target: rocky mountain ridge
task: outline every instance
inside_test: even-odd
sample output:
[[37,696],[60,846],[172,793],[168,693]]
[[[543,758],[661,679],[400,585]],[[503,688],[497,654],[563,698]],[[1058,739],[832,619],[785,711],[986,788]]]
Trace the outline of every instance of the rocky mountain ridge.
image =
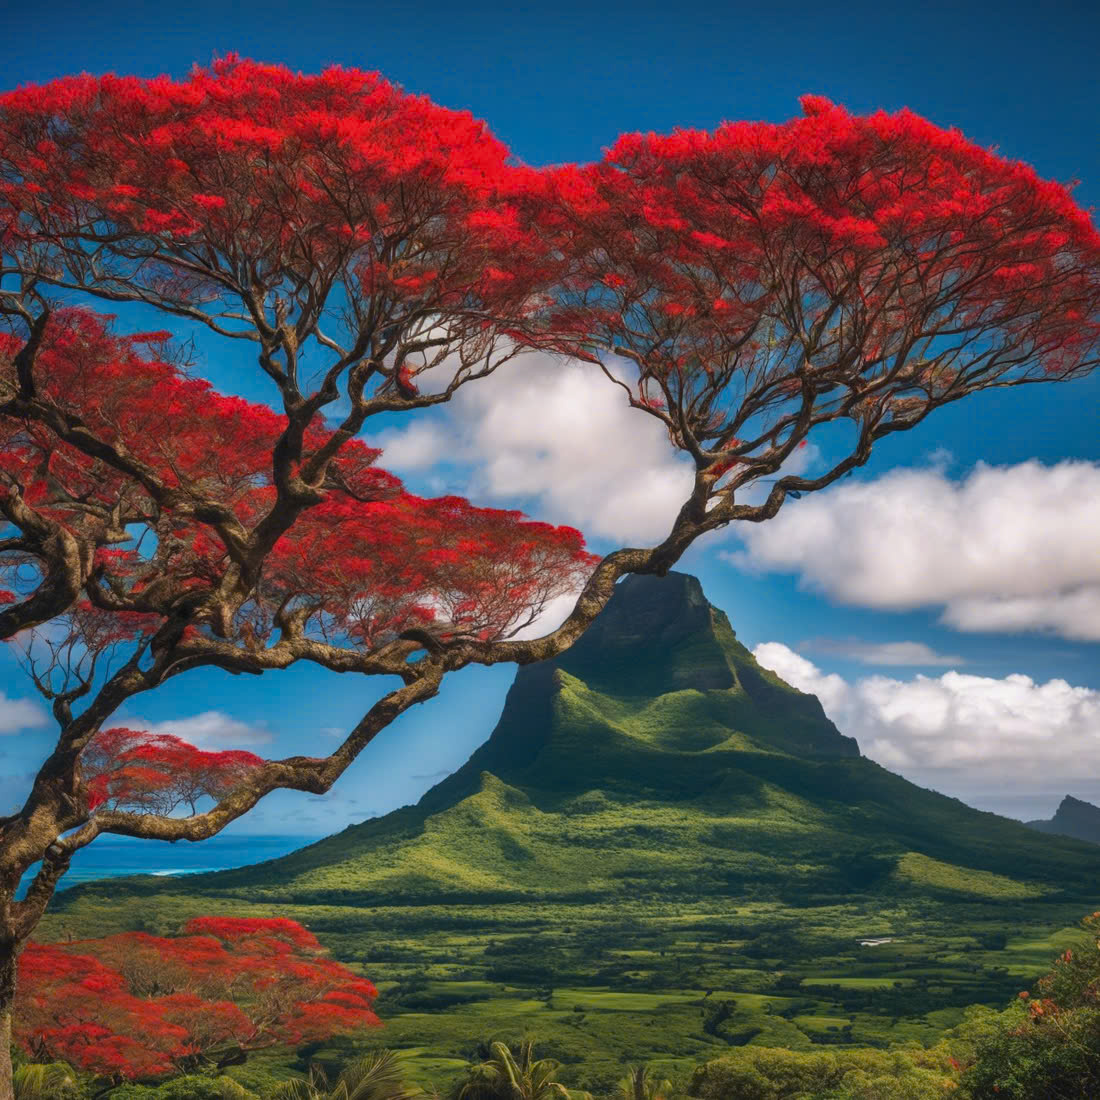
[[1046,820],[1036,820],[1025,822],[1029,827],[1042,832],[1073,838],[1095,844],[1100,844],[1100,808],[1086,801],[1081,800],[1067,794],[1060,804],[1053,818]]

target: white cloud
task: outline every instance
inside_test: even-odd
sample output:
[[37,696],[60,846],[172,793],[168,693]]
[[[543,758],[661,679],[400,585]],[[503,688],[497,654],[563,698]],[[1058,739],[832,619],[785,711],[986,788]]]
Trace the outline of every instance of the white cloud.
[[867,643],[826,638],[812,640],[799,647],[812,651],[855,660],[870,665],[895,667],[906,666],[958,666],[968,663],[962,656],[939,654],[925,643],[912,641],[877,643]]
[[870,482],[850,482],[787,504],[774,520],[738,529],[746,550],[722,555],[737,564],[760,569],[799,573],[804,584],[845,603],[883,609],[902,609],[942,605],[944,623],[965,631],[1049,631],[1077,641],[1100,639],[1100,464],[1069,460],[1050,467],[1030,461],[1009,468],[980,465],[961,483],[949,480],[942,469],[896,470]]
[[0,690],[0,735],[14,734],[24,729],[41,727],[47,724],[49,720],[47,713],[34,702],[24,699],[11,699]]
[[1060,795],[1071,791],[1094,802],[1100,798],[1100,779],[1093,765],[1100,750],[1100,691],[1071,685],[1060,678],[1041,683],[1018,673],[998,679],[949,671],[938,677],[918,675],[908,681],[877,675],[850,682],[835,674],[827,674],[780,642],[768,642],[754,648],[756,659],[795,687],[818,695],[828,715],[844,733],[857,737],[863,754],[919,783],[1010,813],[1021,803],[1026,817],[1037,798],[1052,811]]
[[459,456],[454,446],[448,446],[448,435],[438,421],[422,419],[413,422],[403,430],[386,433],[379,440],[385,451],[383,465],[393,471],[410,472],[430,469],[446,459],[453,460]]
[[[404,427],[383,432],[370,442],[383,448],[382,465],[399,474],[421,474],[431,492],[460,491],[477,501],[489,500],[528,507],[536,518],[578,527],[589,537],[605,538],[620,544],[652,544],[664,538],[693,485],[691,460],[673,447],[661,422],[629,405],[625,392],[594,365],[545,353],[524,353],[486,379],[461,388],[443,408]],[[774,477],[803,473],[820,462],[818,446],[808,442],[795,450]],[[450,378],[448,363],[419,377],[424,392],[440,390],[442,378]],[[742,491],[740,501],[759,504],[772,486],[762,481]],[[429,475],[442,464],[461,470],[461,486]],[[634,371],[627,361],[611,359],[608,365],[614,376],[627,381]]]
[[665,536],[692,484],[691,466],[671,448],[662,424],[628,405],[624,392],[592,365],[536,353],[521,356],[489,378],[460,389],[439,416],[381,436],[376,442],[384,448],[382,464],[398,473],[423,471],[444,460],[469,468],[469,484],[464,487],[473,500],[532,501],[535,518],[578,526],[586,535],[626,542],[653,543]]
[[549,633],[561,625],[573,609],[579,595],[579,591],[568,593],[552,598],[533,622],[516,633],[515,638],[519,640],[524,640],[538,638]]
[[[1091,641],[1100,640],[1100,584],[1086,584],[1071,590],[1025,596],[992,595],[954,600],[946,607],[942,618],[945,623],[963,631],[997,631],[1002,632],[1042,630],[1058,634],[1066,638]],[[1100,502],[1093,506],[1100,512]]]
[[[753,654],[762,666],[775,672],[785,681],[800,690],[817,696],[828,714],[839,725],[837,715],[845,707],[850,690],[846,681],[837,674],[825,674],[810,661],[779,642],[765,642],[755,647]],[[843,732],[855,736],[855,732],[841,727]]]
[[272,740],[272,733],[262,725],[252,725],[217,710],[209,710],[190,717],[154,723],[146,722],[140,719],[127,719],[125,725],[152,733],[173,735],[199,747],[222,748],[236,746],[262,744]]

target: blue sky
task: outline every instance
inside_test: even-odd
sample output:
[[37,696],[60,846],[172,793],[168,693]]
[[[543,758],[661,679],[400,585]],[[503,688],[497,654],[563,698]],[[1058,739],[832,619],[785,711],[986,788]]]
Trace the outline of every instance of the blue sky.
[[[1089,616],[1100,597],[1096,521],[1100,493],[1099,379],[988,394],[942,411],[916,430],[886,440],[853,484],[867,487],[867,506],[834,497],[826,506],[855,518],[834,543],[823,542],[811,509],[791,507],[774,539],[743,546],[735,536],[694,548],[679,567],[699,575],[711,601],[727,611],[742,640],[800,686],[819,691],[837,722],[888,767],[979,805],[1024,817],[1048,815],[1064,792],[1100,801],[1100,646]],[[1096,140],[1095,52],[1100,16],[1092,4],[986,4],[608,4],[354,3],[188,3],[169,13],[156,4],[51,4],[46,27],[7,47],[5,86],[84,71],[176,75],[227,50],[312,72],[332,62],[377,70],[449,107],[472,109],[528,163],[590,160],[623,131],[713,126],[727,118],[790,118],[802,93],[822,93],[858,112],[907,106],[1062,181],[1080,179],[1076,195],[1086,207],[1100,203],[1100,147]],[[463,761],[492,728],[514,670],[471,669],[453,677],[438,697],[384,731],[327,799],[280,793],[238,827],[241,831],[323,833],[408,802]],[[520,505],[539,518],[578,523],[600,551],[660,518],[610,519],[592,501],[624,492],[623,478],[581,485],[579,502],[556,497],[551,482],[570,474],[567,432],[540,442],[538,453],[493,435],[491,410],[524,394],[507,388],[427,420],[426,435],[386,435],[411,488],[468,490],[477,502]],[[268,755],[322,751],[370,705],[378,686],[299,670],[258,680],[204,672],[174,682],[125,713],[202,737],[242,743]],[[0,802],[10,803],[46,747],[48,727],[26,726],[28,689],[9,657],[0,666],[10,716],[0,718]],[[223,387],[270,400],[252,369],[208,344],[207,372]],[[502,446],[532,472],[522,492],[511,491],[492,468]],[[646,478],[672,476],[668,455],[644,440]],[[461,461],[431,466],[432,440],[461,440]],[[883,526],[891,507],[913,517],[907,533]],[[611,433],[623,427],[612,409],[588,428]],[[900,564],[926,548],[920,577]],[[27,7],[4,2],[4,13],[23,22]],[[853,584],[852,568],[875,582]]]

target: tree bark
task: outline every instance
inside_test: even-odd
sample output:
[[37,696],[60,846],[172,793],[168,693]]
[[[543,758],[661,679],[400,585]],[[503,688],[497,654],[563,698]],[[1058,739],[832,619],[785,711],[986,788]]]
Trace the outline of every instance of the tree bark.
[[0,948],[0,1100],[14,1100],[13,1073],[11,1059],[12,1025],[13,1008],[16,984],[16,951],[11,943],[1,943]]

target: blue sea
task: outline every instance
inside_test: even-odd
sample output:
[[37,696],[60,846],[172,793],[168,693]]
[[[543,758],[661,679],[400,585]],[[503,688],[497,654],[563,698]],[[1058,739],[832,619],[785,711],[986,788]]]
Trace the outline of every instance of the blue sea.
[[[174,876],[224,870],[271,860],[321,839],[315,836],[218,836],[196,843],[181,841],[173,843],[104,835],[74,855],[70,868],[57,888],[64,889],[97,879],[143,874],[159,876]],[[30,882],[40,865],[34,865],[23,879],[24,889]]]

